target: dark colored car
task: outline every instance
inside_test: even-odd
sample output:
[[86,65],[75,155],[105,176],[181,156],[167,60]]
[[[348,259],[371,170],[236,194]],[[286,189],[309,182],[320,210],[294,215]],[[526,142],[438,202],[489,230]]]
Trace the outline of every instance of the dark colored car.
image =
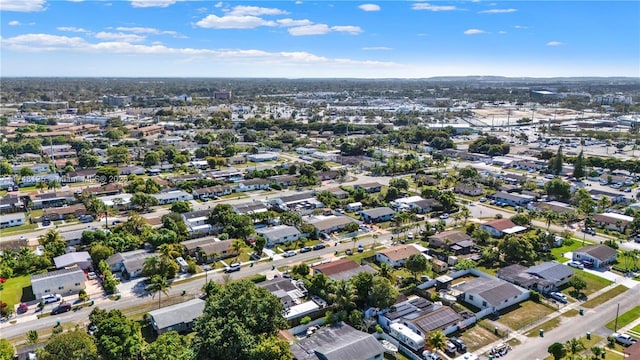
[[318,250],[326,248],[326,245],[324,244],[317,244],[313,246],[313,250]]
[[70,311],[72,307],[71,304],[67,303],[62,303],[51,311],[51,315],[55,315],[63,313]]
[[47,226],[51,225],[51,221],[49,220],[44,220],[43,222],[42,220],[42,224],[43,226]]
[[462,340],[455,337],[451,337],[450,339],[449,337],[449,341],[455,345],[459,353],[463,354],[467,352],[467,347],[465,343]]

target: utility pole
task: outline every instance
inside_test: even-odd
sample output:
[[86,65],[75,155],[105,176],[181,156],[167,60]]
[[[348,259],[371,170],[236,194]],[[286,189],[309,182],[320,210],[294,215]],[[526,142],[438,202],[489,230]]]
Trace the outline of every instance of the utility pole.
[[618,302],[617,307],[615,322],[614,327],[614,332],[617,332],[617,326],[619,313],[620,305]]

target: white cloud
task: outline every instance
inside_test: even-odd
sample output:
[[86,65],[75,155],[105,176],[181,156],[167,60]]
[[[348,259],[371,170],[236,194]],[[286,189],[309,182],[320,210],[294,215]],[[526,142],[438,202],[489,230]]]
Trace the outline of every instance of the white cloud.
[[281,9],[273,8],[268,8],[253,6],[245,6],[239,5],[241,6],[236,6],[227,14],[230,16],[251,16],[274,15],[284,15],[289,13]]
[[511,8],[507,9],[495,9],[485,10],[478,12],[481,14],[495,14],[508,13],[512,13],[517,12],[517,9]]
[[458,10],[455,6],[447,5],[434,5],[427,3],[414,3],[412,7],[413,10],[426,10],[435,12],[444,11],[451,11]]
[[363,31],[360,27],[356,26],[332,26],[331,29],[332,31],[341,32],[346,32],[352,35],[356,35],[362,33]]
[[160,30],[155,28],[143,27],[116,27],[115,30],[129,32],[138,34],[142,34],[165,35],[171,35],[176,36],[178,32],[172,31]]
[[564,43],[559,41],[551,41],[546,44],[548,46],[557,47],[555,46],[560,46],[564,45]]
[[363,5],[359,5],[358,8],[366,12],[373,12],[380,11],[381,9],[379,5],[375,4],[361,4]]
[[42,11],[46,9],[46,0],[0,0],[0,11],[30,12]]
[[89,31],[85,29],[76,27],[57,27],[56,29],[60,31],[68,32],[83,33],[88,33]]
[[298,5],[302,4],[302,1],[298,0],[294,2],[296,3],[294,4]]
[[84,2],[84,0],[66,0],[69,2],[77,2],[75,3],[80,2]]
[[216,8],[220,8],[224,5],[223,4],[220,0],[220,2],[218,2],[213,6]]
[[288,18],[283,18],[285,19],[279,19],[275,21],[279,24],[279,25],[284,27],[299,26],[305,26],[313,24],[310,20],[306,19],[296,20]]
[[465,33],[463,34],[467,35],[471,35],[482,34],[486,32],[484,30],[476,29],[469,29],[463,32]]
[[516,29],[526,29],[530,28],[528,26],[516,25],[513,27]]
[[505,35],[503,34],[507,34],[507,32],[505,31],[498,31],[498,34]]
[[131,5],[134,7],[140,8],[153,7],[167,7],[174,4],[179,1],[183,1],[181,0],[131,0]]
[[104,32],[99,32],[94,35],[97,39],[106,40],[113,40],[127,42],[127,43],[132,42],[139,42],[143,41],[147,38],[144,36],[133,34],[118,33]]
[[262,26],[276,26],[275,21],[268,21],[256,16],[228,16],[219,17],[215,15],[209,15],[196,23],[196,25],[205,28],[228,29],[250,29]]
[[289,28],[288,31],[290,35],[295,36],[318,35],[323,35],[328,33],[332,30],[328,25],[324,24],[314,24],[312,25],[308,25],[296,27]]
[[10,26],[18,26],[22,25],[19,21],[15,20],[11,21],[9,21],[8,24]]
[[362,50],[369,51],[386,51],[393,50],[393,48],[381,46],[377,46],[379,47],[363,47]]

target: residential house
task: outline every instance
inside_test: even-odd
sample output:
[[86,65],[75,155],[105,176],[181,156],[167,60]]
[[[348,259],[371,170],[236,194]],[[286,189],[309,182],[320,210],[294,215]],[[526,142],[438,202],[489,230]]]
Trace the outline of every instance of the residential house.
[[46,192],[42,193],[36,192],[29,194],[29,197],[31,201],[31,209],[40,209],[45,208],[58,207],[67,204],[72,204],[77,201],[74,192],[70,191],[55,191],[53,192]]
[[81,244],[82,240],[82,233],[88,229],[80,229],[78,230],[68,231],[60,233],[61,238],[64,240],[67,246],[73,246]]
[[279,159],[279,154],[274,152],[264,152],[266,153],[251,154],[247,155],[247,157],[248,161],[255,162],[262,162],[275,161]]
[[376,182],[371,183],[359,184],[354,185],[355,190],[359,188],[363,189],[366,193],[372,194],[370,193],[376,193],[381,192],[382,186],[382,185]]
[[327,191],[334,196],[339,199],[344,199],[348,197],[349,195],[350,194],[346,191],[341,189],[342,188],[336,187],[338,188],[332,188],[325,191]]
[[0,214],[14,213],[24,210],[24,204],[21,197],[18,195],[12,194],[8,194],[1,198],[0,199]]
[[302,284],[302,287],[294,280],[282,277],[280,278],[276,278],[259,283],[256,285],[266,289],[274,295],[278,297],[285,309],[287,309],[300,303],[300,299],[307,295],[307,291]]
[[236,191],[241,192],[251,191],[258,190],[266,190],[270,188],[270,183],[267,179],[255,178],[253,179],[243,180],[238,182],[237,186]]
[[396,212],[394,210],[388,207],[380,207],[361,211],[362,220],[366,223],[376,223],[388,221],[392,220],[393,216]]
[[223,185],[216,185],[218,186],[213,186],[196,189],[192,191],[193,196],[202,200],[210,198],[215,198],[223,196],[232,194],[232,190],[229,186]]
[[511,234],[523,232],[528,228],[516,225],[509,219],[496,219],[480,225],[480,229],[488,231],[492,236],[498,238],[502,237],[507,234]]
[[148,314],[151,321],[151,325],[158,335],[162,334],[169,331],[175,331],[181,333],[190,332],[193,328],[196,319],[203,314],[205,307],[205,301],[199,298],[196,298],[191,300],[173,305],[150,311]]
[[291,345],[291,350],[294,360],[336,360],[340,359],[359,360],[383,360],[385,349],[381,344],[373,335],[359,331],[344,323],[340,323],[318,329],[315,333]]
[[247,160],[248,159],[244,156],[234,156],[227,159],[227,166],[235,165],[246,164]]
[[40,299],[45,295],[59,294],[65,296],[77,293],[81,290],[86,288],[85,283],[86,279],[84,271],[78,267],[75,268],[63,269],[41,274],[31,275],[31,285],[33,293],[36,299]]
[[617,193],[611,192],[595,189],[588,189],[589,193],[590,193],[593,200],[597,202],[603,197],[609,198],[611,204],[615,204],[622,203],[630,201],[630,199],[625,197],[623,193]]
[[562,202],[556,201],[550,201],[548,202],[533,202],[527,205],[528,208],[543,212],[546,211],[550,211],[559,214],[569,214],[573,215],[577,213],[576,209],[570,205]]
[[544,262],[544,263],[534,266],[528,268],[519,264],[515,264],[502,268],[497,271],[497,277],[504,280],[527,289],[532,289],[542,293],[547,293],[555,291],[568,282],[572,278],[574,271],[566,265],[555,262]]
[[163,192],[156,194],[152,194],[158,201],[159,205],[170,204],[179,201],[188,201],[193,200],[193,195],[190,194],[182,190],[173,190],[171,191]]
[[149,252],[145,250],[136,250],[127,252],[117,253],[109,257],[106,261],[112,272],[121,272],[125,278],[135,278],[141,276],[141,274],[144,262],[147,258],[157,256],[157,254]]
[[212,210],[204,209],[206,210],[201,210],[189,212],[181,214],[181,216],[190,233],[195,234],[209,233],[213,231],[213,229],[211,225],[207,223],[208,217]]
[[317,176],[320,181],[333,180],[338,179],[340,176],[339,172],[335,170],[329,170],[325,171],[321,171],[317,173]]
[[137,129],[132,133],[135,133],[137,137],[142,138],[148,137],[154,135],[159,134],[164,131],[164,127],[159,125],[150,125],[148,126],[142,127]]
[[635,219],[631,216],[609,212],[605,212],[607,213],[595,214],[593,217],[594,222],[599,226],[608,228],[608,229],[624,233],[629,224],[631,224]]
[[443,247],[447,250],[451,251],[455,256],[470,254],[473,248],[474,243],[472,238],[464,232],[460,231],[452,230],[433,235],[428,238],[430,247],[437,248]]
[[14,177],[10,176],[3,176],[5,177],[0,177],[0,189],[11,191],[16,184]]
[[262,235],[267,241],[267,246],[271,247],[277,244],[280,244],[288,242],[297,241],[301,237],[301,233],[295,226],[282,225],[277,226],[269,227],[258,229],[257,228],[256,233]]
[[233,210],[238,214],[244,215],[248,215],[266,212],[269,210],[269,207],[261,201],[254,201],[250,202],[232,205]]
[[312,269],[314,275],[321,273],[333,280],[339,281],[340,280],[347,280],[362,272],[367,272],[375,275],[377,271],[367,264],[362,266],[350,259],[343,258],[338,260],[332,261],[315,266]]
[[0,217],[0,229],[24,225],[26,220],[25,215],[24,213],[13,213],[11,214],[5,214],[1,216]]
[[617,250],[605,245],[599,244],[597,245],[588,245],[578,249],[573,252],[573,260],[576,261],[581,262],[587,266],[590,266],[594,268],[601,268],[615,263],[617,256]]
[[122,166],[118,168],[118,172],[120,176],[137,175],[143,175],[146,173],[146,169],[144,167],[132,165],[128,165],[126,166]]
[[71,218],[76,218],[82,215],[86,215],[87,211],[84,204],[77,204],[73,205],[54,208],[48,208],[43,210],[42,220],[54,221],[63,220]]
[[83,270],[86,270],[90,268],[92,264],[92,259],[90,255],[87,251],[82,251],[80,252],[72,252],[61,255],[53,258],[54,263],[57,269],[72,267],[78,267]]
[[122,190],[122,185],[115,183],[111,183],[100,186],[89,187],[82,190],[82,194],[86,196],[92,195],[97,197],[104,196],[108,196],[120,194]]
[[350,203],[346,205],[345,210],[348,212],[354,212],[361,211],[363,208],[363,206],[361,202],[353,202],[355,203]]
[[74,183],[79,182],[92,181],[97,173],[97,169],[79,169],[77,170],[66,174],[67,181],[70,182]]
[[469,196],[478,196],[483,194],[483,187],[475,184],[469,184],[459,183],[461,184],[456,184],[454,187],[454,192],[460,194],[468,195]]
[[405,261],[412,255],[417,254],[422,254],[419,248],[412,244],[407,245],[398,245],[391,247],[387,249],[380,250],[376,252],[375,257],[376,261],[380,262],[384,262],[394,267],[398,268],[403,266]]
[[101,201],[108,207],[117,208],[123,210],[131,208],[131,200],[134,194],[126,193],[121,193],[121,194],[106,196],[96,198]]
[[297,184],[298,176],[296,175],[277,175],[267,178],[271,181],[278,184],[284,188]]
[[495,312],[516,304],[529,298],[530,292],[527,290],[502,280],[482,277],[478,277],[469,281],[463,282],[453,288],[460,293],[460,299],[475,306],[480,309],[490,309]]
[[345,216],[335,216],[325,216],[315,217],[307,222],[314,226],[319,233],[322,232],[328,234],[333,232],[340,231],[348,224],[355,221],[349,217]]
[[516,207],[517,206],[525,207],[529,203],[535,200],[535,198],[531,196],[525,195],[520,195],[509,193],[503,192],[499,192],[490,196],[497,202],[495,203],[500,203]]
[[186,253],[196,259],[200,263],[210,263],[214,261],[231,257],[238,255],[238,253],[233,251],[232,240],[220,240],[214,237],[207,237],[203,238],[185,241],[180,243],[184,246]]
[[399,211],[409,211],[417,213],[422,214],[429,212],[442,205],[435,199],[425,199],[419,196],[411,196],[409,197],[400,198],[395,200],[390,203],[391,207]]

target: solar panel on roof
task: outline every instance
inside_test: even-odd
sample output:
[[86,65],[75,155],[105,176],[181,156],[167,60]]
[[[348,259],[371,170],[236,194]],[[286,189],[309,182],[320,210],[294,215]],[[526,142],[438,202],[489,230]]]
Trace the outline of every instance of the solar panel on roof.
[[442,309],[444,310],[433,312],[428,314],[422,318],[415,321],[415,324],[424,330],[429,331],[437,329],[449,324],[456,322],[460,319],[459,315],[452,310],[446,307]]

